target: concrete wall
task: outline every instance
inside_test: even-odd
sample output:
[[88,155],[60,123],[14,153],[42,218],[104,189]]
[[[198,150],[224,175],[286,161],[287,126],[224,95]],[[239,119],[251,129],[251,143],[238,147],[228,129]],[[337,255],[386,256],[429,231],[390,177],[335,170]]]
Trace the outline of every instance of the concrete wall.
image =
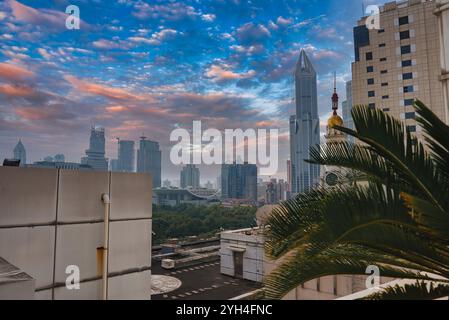
[[[103,246],[104,226],[103,220],[104,206],[100,197],[105,193],[110,195],[109,271],[108,298],[113,299],[149,299],[151,292],[150,276],[151,272],[151,247],[152,187],[151,176],[144,174],[98,172],[27,168],[0,167],[0,256],[30,275],[36,280],[36,299],[101,299],[101,268],[102,262],[101,251],[96,249]],[[81,285],[79,290],[68,290],[65,286],[67,265],[77,265],[80,270]]]
[[449,125],[449,0],[437,0],[437,7],[436,14],[438,18],[439,30],[440,41],[441,59],[441,73],[440,80],[442,81],[444,97],[445,116],[445,122]]
[[262,237],[255,235],[248,236],[243,233],[235,232],[225,232],[221,234],[221,247],[220,252],[221,264],[220,262],[221,273],[230,276],[234,276],[234,264],[233,255],[234,253],[231,247],[235,247],[244,249],[243,258],[243,278],[249,280],[262,283],[264,274],[264,254],[263,241]]

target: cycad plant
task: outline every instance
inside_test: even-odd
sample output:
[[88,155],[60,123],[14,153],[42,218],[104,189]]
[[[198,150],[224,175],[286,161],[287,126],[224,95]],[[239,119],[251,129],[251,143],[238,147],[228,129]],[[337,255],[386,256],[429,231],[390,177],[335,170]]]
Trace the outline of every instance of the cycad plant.
[[358,143],[342,142],[329,143],[312,149],[310,163],[337,166],[361,173],[361,182],[341,185],[331,188],[318,187],[278,206],[267,221],[266,236],[266,252],[268,256],[281,262],[278,268],[265,279],[266,297],[274,299],[281,298],[299,285],[311,280],[330,275],[366,275],[367,266],[378,266],[381,276],[403,279],[413,279],[412,283],[404,287],[393,287],[369,297],[375,299],[427,298],[432,299],[449,296],[449,128],[420,101],[415,101],[416,119],[424,138],[420,141],[413,137],[404,123],[381,111],[362,106],[353,107],[352,115],[356,130],[340,127],[334,128],[357,139]]

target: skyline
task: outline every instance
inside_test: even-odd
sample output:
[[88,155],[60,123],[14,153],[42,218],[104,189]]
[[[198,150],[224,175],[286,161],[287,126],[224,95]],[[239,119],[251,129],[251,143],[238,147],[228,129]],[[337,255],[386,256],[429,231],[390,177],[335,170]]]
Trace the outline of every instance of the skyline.
[[[0,4],[0,29],[2,33],[0,56],[0,157],[7,158],[20,137],[29,153],[29,162],[37,161],[50,154],[64,153],[68,161],[79,161],[87,144],[90,125],[95,124],[106,128],[106,154],[109,159],[116,159],[117,147],[115,138],[137,141],[142,133],[161,144],[164,165],[168,163],[169,134],[176,127],[191,128],[193,120],[201,120],[211,128],[281,128],[279,176],[286,176],[286,162],[289,148],[288,135],[288,122],[295,109],[292,100],[294,93],[293,70],[302,47],[308,53],[318,72],[318,103],[322,126],[329,113],[333,71],[338,73],[337,88],[344,101],[344,82],[351,79],[350,69],[353,58],[352,29],[362,14],[362,0],[348,0],[344,7],[333,1],[259,1],[253,4],[247,1],[135,1],[121,0],[111,4],[101,1],[70,1],[80,7],[81,30],[65,30],[65,7],[70,3],[62,0],[32,2],[9,0]],[[180,168],[169,165],[163,167],[163,179],[178,177]],[[216,177],[217,168],[201,168],[204,179],[211,180]]]

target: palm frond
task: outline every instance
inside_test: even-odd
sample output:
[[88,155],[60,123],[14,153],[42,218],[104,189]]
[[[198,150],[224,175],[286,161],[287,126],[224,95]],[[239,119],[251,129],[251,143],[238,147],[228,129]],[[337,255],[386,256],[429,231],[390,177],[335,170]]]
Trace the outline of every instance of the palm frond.
[[367,300],[433,300],[448,297],[449,295],[449,284],[435,283],[423,281],[417,281],[416,283],[410,284],[399,285],[399,284],[387,288],[382,291],[372,294],[365,298]]

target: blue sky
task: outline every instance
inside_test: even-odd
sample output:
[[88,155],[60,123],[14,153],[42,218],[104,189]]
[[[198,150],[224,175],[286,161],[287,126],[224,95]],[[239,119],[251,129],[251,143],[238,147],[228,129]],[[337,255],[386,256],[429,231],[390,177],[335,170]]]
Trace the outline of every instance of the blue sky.
[[[37,161],[48,155],[64,153],[69,161],[78,161],[87,147],[89,131],[91,124],[105,126],[107,133],[107,157],[116,158],[115,137],[137,140],[142,133],[161,143],[164,155],[163,178],[177,179],[179,169],[168,165],[169,135],[176,126],[191,128],[193,120],[202,120],[204,127],[223,129],[242,128],[280,128],[282,133],[280,177],[286,173],[284,163],[288,156],[288,119],[293,110],[293,91],[292,72],[301,48],[307,51],[319,74],[319,112],[324,121],[329,113],[333,71],[337,72],[341,102],[345,98],[344,82],[351,79],[350,70],[353,53],[352,29],[362,14],[362,1],[300,0],[283,1],[275,0],[187,0],[183,1],[99,0],[33,0],[5,0],[0,3],[0,158],[11,157],[12,149],[19,138],[23,140],[30,161]],[[65,25],[65,9],[70,3],[80,7],[81,30],[66,30]],[[217,173],[206,169],[202,178],[212,180]],[[365,1],[366,4],[383,2]]]

